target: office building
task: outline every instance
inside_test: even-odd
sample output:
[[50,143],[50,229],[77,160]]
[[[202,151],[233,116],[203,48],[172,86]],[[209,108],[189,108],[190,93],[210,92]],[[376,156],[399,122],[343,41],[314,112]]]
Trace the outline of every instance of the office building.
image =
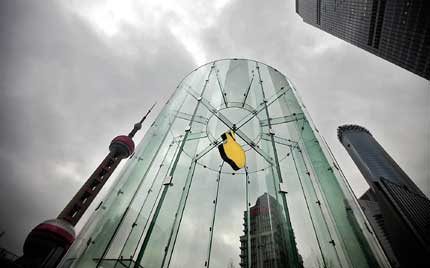
[[303,21],[350,43],[416,74],[428,80],[430,79],[430,15],[430,2],[426,0],[296,0],[296,13],[302,17]]
[[[375,230],[382,229],[378,237],[383,246],[390,244],[385,247],[388,256],[392,250],[396,259],[391,263],[399,262],[401,267],[418,267],[427,262],[430,251],[430,201],[424,194],[375,139],[367,129],[356,125],[345,125],[338,128],[338,137],[363,175],[370,187],[369,193],[360,199],[365,208],[372,202],[373,209],[364,209]],[[380,219],[377,223],[370,219],[375,215],[375,211],[379,211]]]
[[[263,195],[257,198],[254,206],[249,209],[249,236],[248,235],[248,216],[247,211],[244,211],[244,234],[240,236],[241,248],[241,258],[240,267],[264,268],[275,267],[288,267],[288,250],[286,241],[286,223],[282,214],[282,206],[278,204],[277,200],[265,192]],[[299,254],[299,267],[303,267],[303,262]],[[248,252],[248,237],[249,238],[251,247]],[[249,266],[249,260],[251,261]]]
[[391,223],[386,223],[380,207],[373,191],[369,189],[358,199],[359,203],[369,221],[371,225],[387,256],[391,263],[393,268],[400,267],[400,265],[391,246],[386,229],[388,227],[384,226]]

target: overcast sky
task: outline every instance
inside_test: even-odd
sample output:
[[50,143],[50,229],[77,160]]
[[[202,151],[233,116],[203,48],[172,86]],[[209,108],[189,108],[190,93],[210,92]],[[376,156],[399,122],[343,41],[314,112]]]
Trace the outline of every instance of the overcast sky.
[[[56,216],[106,155],[109,143],[115,135],[128,133],[132,126],[154,101],[160,103],[146,124],[147,127],[183,77],[198,66],[212,60],[235,57],[255,59],[277,68],[294,83],[320,132],[327,140],[356,194],[361,195],[368,186],[336,137],[336,126],[347,123],[355,123],[366,127],[426,194],[430,196],[430,85],[428,81],[405,70],[304,23],[295,12],[294,1],[223,0],[213,1],[179,0],[145,1],[103,0],[38,1],[2,0],[0,6],[0,121],[1,125],[0,148],[0,231],[7,232],[0,239],[0,245],[18,253],[27,234],[38,223]],[[143,136],[145,128],[134,140],[139,141]]]

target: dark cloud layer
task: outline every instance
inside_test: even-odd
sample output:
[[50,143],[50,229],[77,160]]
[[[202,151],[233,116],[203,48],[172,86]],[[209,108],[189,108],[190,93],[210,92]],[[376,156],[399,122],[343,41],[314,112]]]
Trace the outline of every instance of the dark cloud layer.
[[[93,28],[89,22],[54,1],[23,1],[5,0],[0,5],[0,122],[1,126],[0,145],[0,190],[0,231],[7,231],[0,239],[0,245],[19,253],[26,234],[39,222],[56,216],[107,152],[108,143],[115,135],[127,132],[140,115],[155,101],[159,102],[156,113],[184,75],[196,67],[191,54],[165,24],[157,25],[155,34],[124,24],[116,38],[107,38]],[[205,28],[197,35],[189,33],[189,39],[197,40],[209,60],[232,57],[243,57],[262,61],[280,70],[296,85],[315,122],[333,150],[356,192],[361,193],[366,187],[357,169],[336,139],[336,126],[346,123],[357,123],[367,127],[426,194],[430,194],[430,155],[429,84],[426,80],[303,23],[294,11],[294,1],[251,1],[232,1],[226,4],[212,25]]]
[[124,56],[122,47],[111,48],[86,22],[54,3],[47,1],[42,4],[34,1],[3,1],[0,10],[0,25],[1,90],[1,122],[2,128],[0,140],[1,173],[0,188],[3,192],[0,196],[0,229],[7,233],[0,239],[0,243],[17,252],[21,251],[21,245],[26,235],[34,226],[42,221],[56,216],[107,152],[107,147],[111,139],[116,135],[128,132],[136,120],[157,100],[162,105],[183,75],[194,67],[188,55],[166,29],[161,26],[162,38],[153,40],[138,32],[127,34],[136,47],[142,48],[137,56]]

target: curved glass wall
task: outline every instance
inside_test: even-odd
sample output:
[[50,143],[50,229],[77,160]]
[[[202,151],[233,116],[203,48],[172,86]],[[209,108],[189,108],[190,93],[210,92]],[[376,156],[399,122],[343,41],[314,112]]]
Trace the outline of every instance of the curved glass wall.
[[[137,148],[135,155],[129,160],[106,199],[95,211],[62,263],[63,267],[242,267],[390,267],[337,164],[310,119],[292,84],[277,70],[259,62],[248,60],[232,59],[211,62],[193,71],[179,85]],[[234,131],[236,139],[246,153],[246,167],[236,171],[222,159],[217,147],[223,143],[222,134],[230,130]]]

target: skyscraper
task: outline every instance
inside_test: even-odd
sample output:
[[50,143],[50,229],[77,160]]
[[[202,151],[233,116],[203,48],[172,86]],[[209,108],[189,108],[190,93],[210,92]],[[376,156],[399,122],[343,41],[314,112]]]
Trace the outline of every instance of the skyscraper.
[[430,79],[430,15],[430,2],[426,0],[296,0],[296,12],[302,17],[303,21],[346,41],[365,50],[412,72],[426,79]]
[[369,189],[360,197],[358,201],[370,223],[384,250],[393,267],[400,267],[400,265],[393,250],[390,242],[388,237],[389,235],[386,230],[387,227],[386,224],[390,224],[389,222],[385,222],[383,214],[380,207],[376,196],[373,190]]
[[402,267],[418,267],[424,263],[429,262],[428,257],[430,250],[430,201],[425,195],[397,164],[374,138],[367,129],[356,125],[345,125],[338,128],[338,138],[344,146],[370,186],[370,190],[360,200],[369,218],[379,217],[378,221],[370,220],[379,237],[389,256],[392,249],[397,259],[391,262],[398,261]]
[[[240,267],[264,268],[269,267],[287,267],[288,263],[288,249],[285,242],[286,238],[285,228],[286,224],[285,220],[282,214],[282,208],[278,203],[275,198],[266,193],[257,198],[256,203],[249,211],[249,224],[248,221],[248,211],[244,211],[244,234],[240,238],[241,245],[240,247],[241,251],[240,258],[241,256]],[[299,254],[298,266],[303,268],[303,262]],[[248,234],[251,241],[251,249],[248,251]],[[249,234],[247,227],[250,227]],[[251,263],[247,264],[250,259]]]
[[[241,262],[241,240],[249,250],[248,259],[252,257],[252,248],[274,246],[276,251],[259,251],[275,255],[267,259],[272,267],[390,267],[381,249],[348,185],[298,97],[296,90],[289,80],[277,70],[259,62],[241,59],[230,59],[211,62],[196,69],[182,80],[136,149],[133,157],[129,158],[117,180],[78,236],[60,267],[219,267],[238,266]],[[256,217],[255,201],[262,208],[273,209],[273,212],[264,214],[265,220],[272,224],[265,224],[264,242],[252,239],[251,217]],[[220,150],[218,146],[234,140],[240,145],[232,144]],[[243,210],[245,214],[247,227],[244,234]],[[244,267],[250,267],[251,260],[246,263]],[[226,142],[226,133],[230,133]]]

